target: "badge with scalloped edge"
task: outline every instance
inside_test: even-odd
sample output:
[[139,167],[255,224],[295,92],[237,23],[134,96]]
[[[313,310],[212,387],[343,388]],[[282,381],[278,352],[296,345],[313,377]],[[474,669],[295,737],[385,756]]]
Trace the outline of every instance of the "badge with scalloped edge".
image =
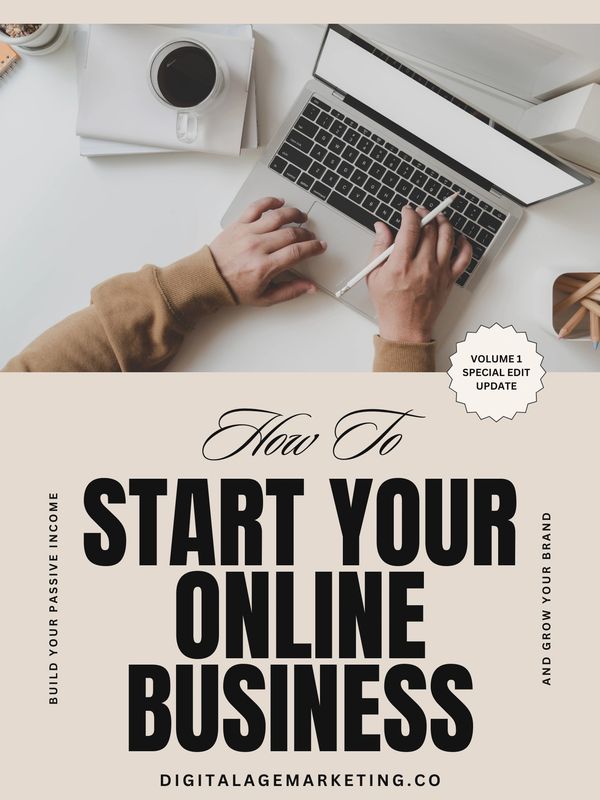
[[542,378],[545,374],[542,364],[543,357],[537,351],[536,343],[529,340],[524,332],[517,332],[513,326],[504,327],[495,324],[491,327],[480,326],[477,331],[468,333],[464,341],[458,343],[456,352],[450,359],[452,365],[448,373],[451,379],[450,387],[456,394],[457,402],[464,404],[467,412],[477,414],[482,420],[488,418],[498,421],[503,418],[512,419],[518,413],[526,413],[529,404],[536,402],[538,392],[543,388]]

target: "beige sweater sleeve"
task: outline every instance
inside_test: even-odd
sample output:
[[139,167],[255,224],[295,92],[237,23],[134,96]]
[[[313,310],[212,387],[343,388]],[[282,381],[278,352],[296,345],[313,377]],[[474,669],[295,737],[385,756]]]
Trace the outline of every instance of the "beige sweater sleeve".
[[163,269],[148,265],[138,272],[119,275],[100,284],[92,290],[90,306],[70,316],[45,332],[6,365],[3,371],[148,371],[161,369],[174,357],[186,332],[192,328],[198,318],[223,306],[235,304],[236,300],[216,267],[209,248],[205,248]]
[[374,356],[373,371],[378,372],[428,372],[435,371],[435,341],[420,344],[392,342],[375,335],[374,340]]

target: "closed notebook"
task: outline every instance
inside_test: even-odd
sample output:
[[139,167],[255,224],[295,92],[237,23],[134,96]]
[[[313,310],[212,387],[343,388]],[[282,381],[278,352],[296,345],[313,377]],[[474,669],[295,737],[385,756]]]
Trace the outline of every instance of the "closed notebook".
[[[252,38],[211,34],[192,36],[189,29],[147,25],[93,25],[91,29],[81,79],[77,132],[80,136],[176,150],[188,150],[237,156],[240,152],[250,80],[254,42]],[[176,110],[160,102],[152,91],[149,80],[149,67],[153,55],[162,45],[179,39],[186,40],[196,38],[213,52],[216,58],[226,65],[227,77],[224,93],[218,104],[202,115],[197,140],[191,144],[183,144],[176,137]]]

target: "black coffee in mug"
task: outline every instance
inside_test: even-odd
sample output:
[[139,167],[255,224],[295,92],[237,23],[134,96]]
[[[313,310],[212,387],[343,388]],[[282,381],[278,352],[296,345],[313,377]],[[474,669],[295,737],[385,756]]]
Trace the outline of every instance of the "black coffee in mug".
[[214,88],[217,81],[217,71],[215,63],[211,55],[203,48],[197,45],[185,43],[165,54],[157,69],[156,76],[156,83],[165,101],[177,108],[191,108],[197,106],[209,97]]

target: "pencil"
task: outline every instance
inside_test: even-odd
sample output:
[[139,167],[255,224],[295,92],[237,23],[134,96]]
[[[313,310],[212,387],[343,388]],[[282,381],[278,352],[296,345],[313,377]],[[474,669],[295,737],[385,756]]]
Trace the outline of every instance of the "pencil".
[[[570,293],[584,285],[586,281],[568,276],[562,276],[557,279],[555,285],[558,290],[562,291],[566,294],[570,294]],[[600,301],[600,289],[594,291],[587,295],[589,299]]]
[[600,317],[594,313],[590,313],[590,332],[591,338],[593,345],[594,350],[597,350],[600,340]]
[[578,309],[561,328],[557,336],[561,339],[564,338],[571,334],[574,329],[580,324],[588,313],[588,311],[582,304]]
[[597,276],[570,294],[554,306],[554,312],[557,313],[565,309],[584,298],[594,290],[600,287],[600,273]]
[[[339,298],[360,281],[371,273],[377,267],[385,261],[391,254],[395,245],[393,244],[372,261],[358,273],[347,282],[340,290],[336,291],[335,296]],[[423,227],[433,220],[437,215],[450,206],[459,194],[457,192],[449,196],[423,218],[421,220],[420,226]]]
[[580,304],[588,310],[594,316],[600,316],[600,304],[593,301],[586,297],[580,300]]

